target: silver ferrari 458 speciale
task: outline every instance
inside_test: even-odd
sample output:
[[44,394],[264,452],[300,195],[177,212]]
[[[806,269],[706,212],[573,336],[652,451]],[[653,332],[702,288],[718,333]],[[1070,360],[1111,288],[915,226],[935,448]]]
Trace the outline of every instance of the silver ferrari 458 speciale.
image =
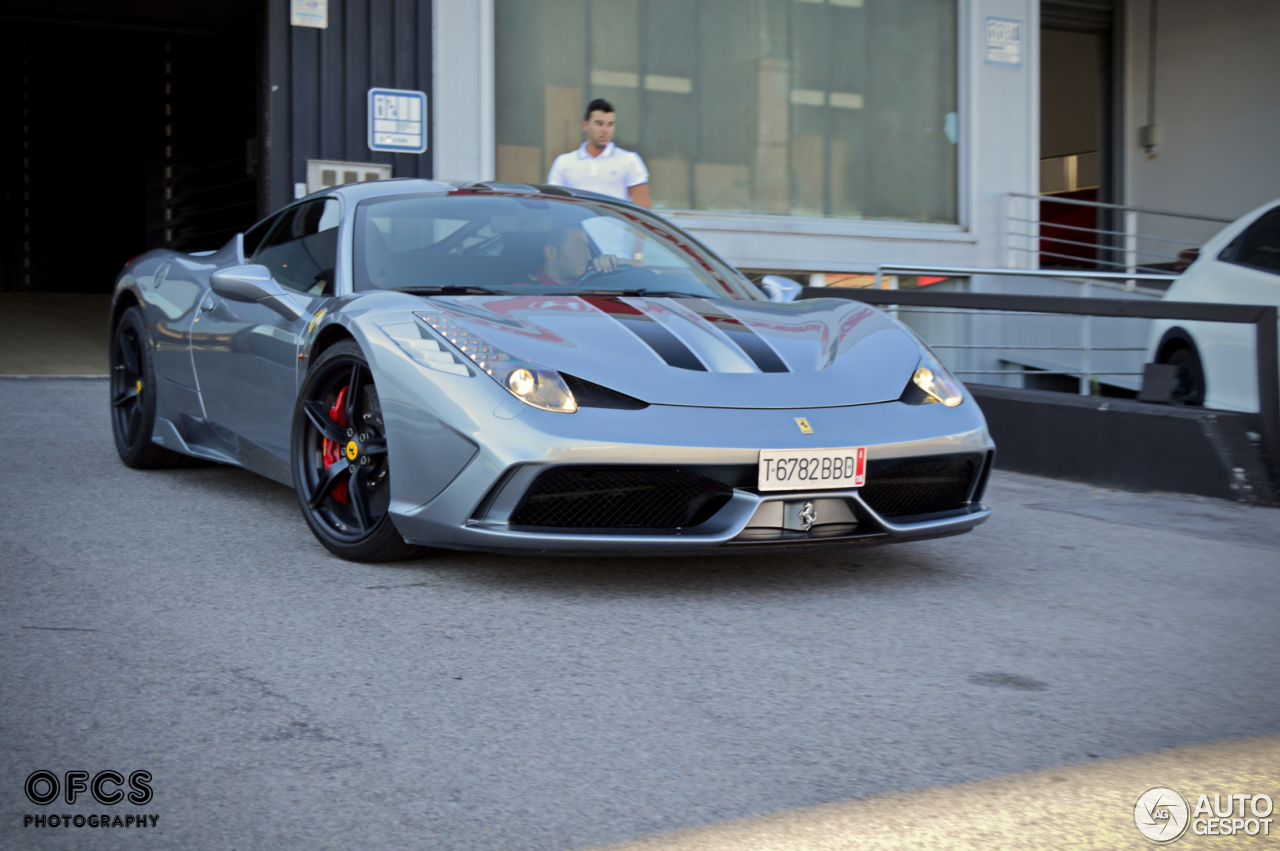
[[524,553],[663,553],[841,546],[958,534],[981,524],[991,512],[980,501],[995,451],[979,406],[914,333],[890,315],[859,302],[834,297],[791,301],[775,286],[769,296],[693,238],[659,216],[626,202],[556,187],[405,179],[337,187],[289,204],[215,252],[152,251],[129,262],[116,283],[110,329],[112,424],[119,455],[131,467],[162,467],[186,455],[241,466],[295,488],[306,521],[324,547],[345,558],[369,562],[402,558],[429,547]]

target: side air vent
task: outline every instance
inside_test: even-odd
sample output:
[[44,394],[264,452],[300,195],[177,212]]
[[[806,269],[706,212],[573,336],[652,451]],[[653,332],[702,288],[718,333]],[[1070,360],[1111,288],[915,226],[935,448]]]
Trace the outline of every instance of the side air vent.
[[605,387],[565,373],[560,373],[575,398],[579,407],[587,407],[635,410],[647,408],[648,403]]

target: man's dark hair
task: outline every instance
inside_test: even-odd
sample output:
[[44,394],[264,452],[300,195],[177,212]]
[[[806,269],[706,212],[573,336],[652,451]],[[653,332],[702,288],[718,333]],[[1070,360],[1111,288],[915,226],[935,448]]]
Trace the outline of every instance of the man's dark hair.
[[544,241],[544,245],[549,245],[555,247],[557,251],[561,250],[570,232],[577,230],[584,230],[581,220],[556,222]]
[[608,101],[602,98],[596,98],[589,103],[584,114],[584,121],[589,121],[593,111],[600,111],[608,113],[614,113],[615,109]]

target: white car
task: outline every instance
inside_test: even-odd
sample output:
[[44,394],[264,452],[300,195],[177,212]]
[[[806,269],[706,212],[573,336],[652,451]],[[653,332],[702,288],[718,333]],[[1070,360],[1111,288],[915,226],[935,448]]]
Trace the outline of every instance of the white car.
[[[1178,365],[1179,371],[1173,402],[1241,412],[1259,411],[1254,327],[1246,324],[1174,320],[1154,320],[1147,352],[1148,362]],[[1198,258],[1172,283],[1164,299],[1174,301],[1269,305],[1280,305],[1280,199],[1261,206],[1234,222],[1202,246]]]

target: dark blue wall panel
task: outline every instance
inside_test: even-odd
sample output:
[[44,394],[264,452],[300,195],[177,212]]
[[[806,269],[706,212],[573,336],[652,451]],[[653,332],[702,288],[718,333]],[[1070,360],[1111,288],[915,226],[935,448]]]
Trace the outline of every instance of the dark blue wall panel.
[[294,184],[305,182],[307,159],[319,159],[392,164],[394,177],[431,177],[431,151],[418,155],[375,153],[367,148],[367,89],[377,86],[431,92],[431,0],[329,0],[329,25],[326,30],[289,26],[289,0],[267,0],[267,107],[264,149],[269,207],[274,211],[294,198]]

